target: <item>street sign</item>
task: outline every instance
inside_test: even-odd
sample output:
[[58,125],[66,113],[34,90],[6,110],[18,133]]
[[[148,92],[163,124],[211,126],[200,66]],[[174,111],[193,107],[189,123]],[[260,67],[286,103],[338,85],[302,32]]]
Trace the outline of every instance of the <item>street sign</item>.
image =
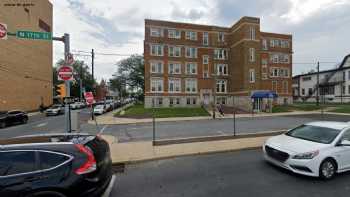
[[25,31],[17,31],[16,36],[18,38],[26,39],[41,40],[52,40],[52,36],[51,32],[41,32]]
[[58,70],[58,77],[60,80],[69,81],[67,80],[72,80],[73,78],[73,68],[69,66],[61,66]]
[[67,58],[66,63],[66,64],[70,65],[74,63],[74,59],[72,54],[70,53],[68,53],[66,60]]
[[94,103],[94,99],[93,94],[92,92],[85,92],[84,95],[86,102],[90,105]]
[[0,41],[1,39],[6,40],[7,38],[7,25],[2,23],[0,23]]
[[70,104],[74,103],[74,97],[65,97],[64,96],[63,101],[65,104]]

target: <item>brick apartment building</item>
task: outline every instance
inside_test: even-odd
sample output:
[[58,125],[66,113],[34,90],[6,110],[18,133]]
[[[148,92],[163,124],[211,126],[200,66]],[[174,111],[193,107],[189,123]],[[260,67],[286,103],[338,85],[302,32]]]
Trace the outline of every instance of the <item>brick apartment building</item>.
[[[42,102],[45,106],[52,105],[52,41],[20,39],[15,36],[8,36],[8,40],[0,40],[0,111],[17,109],[29,111],[37,110]],[[9,32],[14,33],[18,30],[48,32],[52,32],[52,4],[47,0],[16,1],[10,0],[2,0],[0,3],[0,23],[5,23]],[[29,4],[24,7],[23,4]]]
[[292,35],[260,32],[260,18],[244,17],[231,27],[221,27],[145,19],[144,57],[145,61],[145,107],[192,106],[213,104],[215,98],[217,104],[222,104],[250,109],[254,108],[259,109],[269,100],[263,97],[252,99],[252,95],[258,92],[274,92],[278,97],[274,99],[274,103],[292,103]]

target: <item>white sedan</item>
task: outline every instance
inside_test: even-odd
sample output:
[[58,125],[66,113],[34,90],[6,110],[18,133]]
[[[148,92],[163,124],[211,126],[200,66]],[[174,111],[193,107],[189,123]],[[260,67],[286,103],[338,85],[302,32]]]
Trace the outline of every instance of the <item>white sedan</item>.
[[330,179],[337,173],[338,173],[350,170],[350,123],[340,122],[332,122],[322,121],[320,122],[313,122],[305,124],[290,130],[284,134],[276,136],[270,138],[264,143],[263,148],[264,156],[267,161],[278,166],[285,168],[299,174]]

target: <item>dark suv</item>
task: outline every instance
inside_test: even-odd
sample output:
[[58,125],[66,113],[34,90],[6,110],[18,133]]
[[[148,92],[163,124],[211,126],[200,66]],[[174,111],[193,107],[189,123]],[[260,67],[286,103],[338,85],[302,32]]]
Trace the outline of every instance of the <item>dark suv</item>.
[[28,119],[28,115],[25,112],[17,110],[12,110],[14,111],[0,111],[0,128],[3,128],[9,125],[12,125],[18,123],[24,124],[27,123]]
[[40,135],[19,137],[0,141],[0,196],[33,197],[44,197],[48,196],[52,197],[85,196],[100,196],[105,190],[112,180],[111,157],[108,143],[100,137],[86,134],[56,134],[54,135]]

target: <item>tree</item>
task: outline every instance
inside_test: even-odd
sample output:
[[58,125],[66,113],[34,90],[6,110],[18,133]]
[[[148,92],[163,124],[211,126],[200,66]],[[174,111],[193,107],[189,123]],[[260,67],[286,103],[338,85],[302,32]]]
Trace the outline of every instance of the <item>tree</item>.
[[[92,77],[91,73],[89,71],[89,67],[83,62],[85,61],[76,60],[72,65],[74,73],[74,79],[72,83],[71,84],[71,90],[70,92],[71,96],[76,97],[80,97],[80,81],[78,80],[82,80],[82,86],[85,90],[86,91],[92,91],[93,87],[96,83],[96,82]],[[55,67],[53,69],[53,82],[56,92],[57,85],[63,83],[65,82],[58,79],[57,72],[57,68],[62,65],[64,65],[64,59],[63,61],[62,59],[57,62]]]
[[127,95],[127,88],[131,90],[132,92],[137,93],[140,95],[144,95],[144,63],[143,56],[141,55],[133,55],[129,57],[120,61],[116,64],[118,68],[117,72],[110,81],[110,85],[112,89],[112,90],[116,90],[123,95]]

